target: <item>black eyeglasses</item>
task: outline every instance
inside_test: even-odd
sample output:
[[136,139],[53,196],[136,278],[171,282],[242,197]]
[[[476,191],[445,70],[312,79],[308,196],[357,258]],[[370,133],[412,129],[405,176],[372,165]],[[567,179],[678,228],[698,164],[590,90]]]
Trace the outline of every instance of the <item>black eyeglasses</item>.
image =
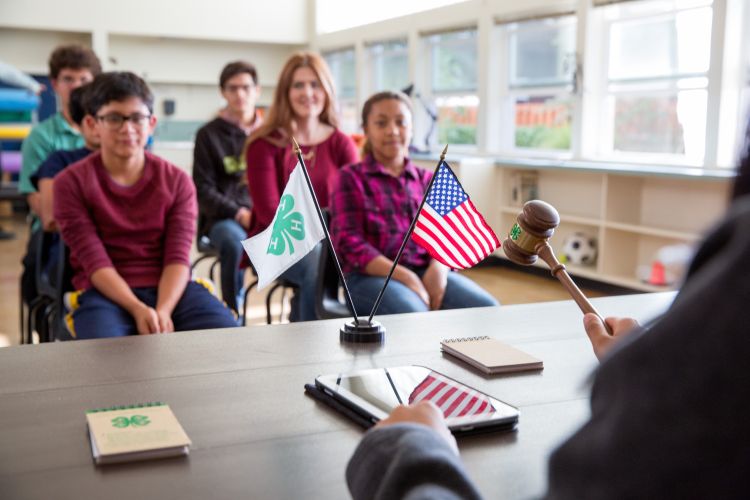
[[125,116],[118,113],[109,113],[105,115],[97,115],[96,118],[101,121],[111,130],[119,130],[126,121],[132,122],[133,126],[141,128],[147,125],[151,116],[147,114],[135,113],[128,116]]

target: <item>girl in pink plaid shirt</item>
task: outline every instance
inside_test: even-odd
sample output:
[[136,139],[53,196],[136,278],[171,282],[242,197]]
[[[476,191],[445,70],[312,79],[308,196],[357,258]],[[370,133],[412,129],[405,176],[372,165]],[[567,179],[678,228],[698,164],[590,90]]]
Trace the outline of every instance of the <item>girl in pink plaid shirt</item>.
[[[363,107],[362,122],[367,139],[364,160],[341,170],[330,195],[332,218],[331,233],[358,311],[370,311],[392,265],[399,248],[429,184],[431,173],[416,167],[407,156],[412,134],[412,113],[408,98],[403,93],[381,92],[370,97]],[[431,258],[427,251],[410,239],[385,293],[378,312],[384,314],[499,305],[495,299],[475,283]]]

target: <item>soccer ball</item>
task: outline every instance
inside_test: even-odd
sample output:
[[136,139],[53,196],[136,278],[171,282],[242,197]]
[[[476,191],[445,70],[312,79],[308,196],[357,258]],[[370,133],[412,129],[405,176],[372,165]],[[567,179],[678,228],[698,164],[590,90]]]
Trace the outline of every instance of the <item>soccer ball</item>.
[[562,251],[565,262],[576,265],[593,265],[596,263],[597,251],[597,243],[596,239],[581,232],[575,232],[564,239]]

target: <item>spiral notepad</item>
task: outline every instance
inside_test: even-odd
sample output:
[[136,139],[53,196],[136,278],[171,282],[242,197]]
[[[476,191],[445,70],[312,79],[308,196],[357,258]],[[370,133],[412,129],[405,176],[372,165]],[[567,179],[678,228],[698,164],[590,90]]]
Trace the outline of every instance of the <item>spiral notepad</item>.
[[101,464],[169,457],[188,454],[191,441],[167,404],[157,402],[127,406],[120,406],[90,410],[86,412],[93,458],[97,464]]
[[542,361],[524,352],[491,337],[484,336],[482,337],[472,337],[449,339],[444,339],[441,343],[442,351],[454,356],[488,374],[492,374],[544,369]]

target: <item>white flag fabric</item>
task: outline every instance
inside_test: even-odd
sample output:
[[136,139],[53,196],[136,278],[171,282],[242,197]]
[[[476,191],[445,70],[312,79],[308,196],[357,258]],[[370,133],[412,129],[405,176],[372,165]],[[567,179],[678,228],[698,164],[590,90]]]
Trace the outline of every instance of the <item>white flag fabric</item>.
[[242,242],[243,246],[251,261],[258,276],[258,291],[270,284],[285,271],[311,251],[325,236],[310,192],[307,186],[302,168],[298,162],[291,175],[282,195],[275,216],[269,227],[260,233]]

